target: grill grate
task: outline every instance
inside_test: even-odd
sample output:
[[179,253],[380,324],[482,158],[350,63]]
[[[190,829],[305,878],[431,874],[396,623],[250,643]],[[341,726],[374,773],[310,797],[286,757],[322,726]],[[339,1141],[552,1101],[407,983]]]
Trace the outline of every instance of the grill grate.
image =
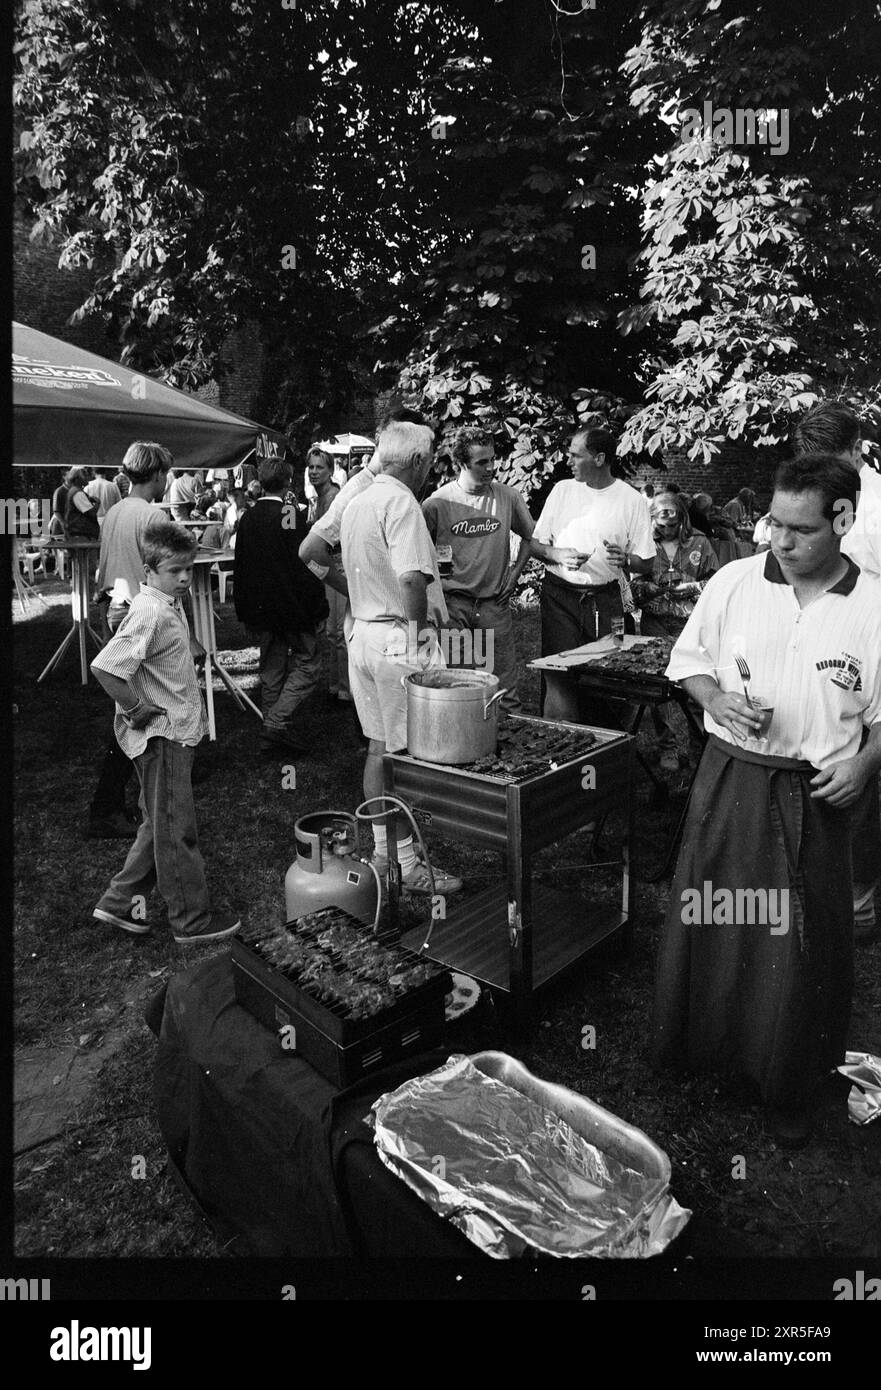
[[443,967],[397,944],[395,934],[388,931],[372,936],[359,920],[342,910],[332,906],[267,932],[265,928],[242,929],[238,937],[255,955],[338,1019],[348,1021],[368,1020],[379,1028],[391,1012],[399,1013],[402,1003],[407,1006],[430,985],[434,994],[439,981],[450,978]]
[[498,748],[496,754],[465,765],[458,770],[475,773],[504,782],[519,782],[554,770],[562,764],[588,756],[597,743],[596,736],[587,728],[545,726],[536,721],[512,722],[501,720],[499,728]]

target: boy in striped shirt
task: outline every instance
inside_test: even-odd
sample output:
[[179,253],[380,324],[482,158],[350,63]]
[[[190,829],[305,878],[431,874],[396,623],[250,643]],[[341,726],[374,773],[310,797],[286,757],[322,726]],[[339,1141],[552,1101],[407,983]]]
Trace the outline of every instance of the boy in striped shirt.
[[232,934],[241,924],[233,914],[211,910],[193,803],[191,773],[196,747],[208,729],[193,656],[205,655],[191,637],[181,599],[190,587],[197,544],[190,531],[161,515],[150,521],[141,540],[146,578],[121,625],[90,667],[101,685],[116,702],[115,735],[124,753],[134,761],[140,784],[141,825],[123,867],[109,884],[92,916],[136,935],[149,931],[145,910],[146,897],[155,885],[165,900],[175,941],[181,944],[215,940]]

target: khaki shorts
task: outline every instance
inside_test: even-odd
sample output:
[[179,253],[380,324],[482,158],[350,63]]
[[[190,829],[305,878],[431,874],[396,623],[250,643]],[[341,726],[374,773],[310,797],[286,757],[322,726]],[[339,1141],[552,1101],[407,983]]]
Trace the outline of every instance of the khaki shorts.
[[408,629],[406,622],[370,622],[354,619],[347,634],[348,642],[350,687],[363,733],[368,738],[384,742],[387,752],[402,752],[407,746],[406,693],[401,679],[414,671],[444,667],[445,663],[438,647],[415,660],[416,652],[424,650],[411,642],[408,652]]

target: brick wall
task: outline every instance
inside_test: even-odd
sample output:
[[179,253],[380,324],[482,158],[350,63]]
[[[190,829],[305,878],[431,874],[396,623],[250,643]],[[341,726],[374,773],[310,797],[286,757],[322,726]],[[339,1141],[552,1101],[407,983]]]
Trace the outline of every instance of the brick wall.
[[13,316],[16,321],[89,351],[118,360],[120,346],[107,335],[102,321],[96,317],[73,325],[67,321],[90,293],[97,275],[110,266],[65,271],[58,266],[59,247],[45,242],[32,242],[29,237],[29,226],[21,215],[16,214],[13,225]]
[[743,487],[752,488],[757,494],[759,504],[763,510],[770,501],[774,472],[783,454],[778,448],[752,449],[739,444],[723,445],[722,454],[706,466],[699,460],[689,460],[686,451],[672,451],[665,456],[666,472],[657,468],[641,466],[630,480],[634,486],[640,487],[646,482],[652,482],[656,489],[665,481],[675,481],[682,490],[689,493],[708,492],[716,505],[724,505]]

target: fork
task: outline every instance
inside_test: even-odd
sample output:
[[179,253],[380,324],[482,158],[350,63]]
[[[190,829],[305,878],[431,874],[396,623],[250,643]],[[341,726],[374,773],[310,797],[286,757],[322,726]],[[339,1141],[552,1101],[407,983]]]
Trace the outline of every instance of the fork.
[[744,694],[748,704],[752,707],[752,703],[749,693],[749,683],[751,678],[751,674],[745,658],[736,654],[734,659],[744,688]]

